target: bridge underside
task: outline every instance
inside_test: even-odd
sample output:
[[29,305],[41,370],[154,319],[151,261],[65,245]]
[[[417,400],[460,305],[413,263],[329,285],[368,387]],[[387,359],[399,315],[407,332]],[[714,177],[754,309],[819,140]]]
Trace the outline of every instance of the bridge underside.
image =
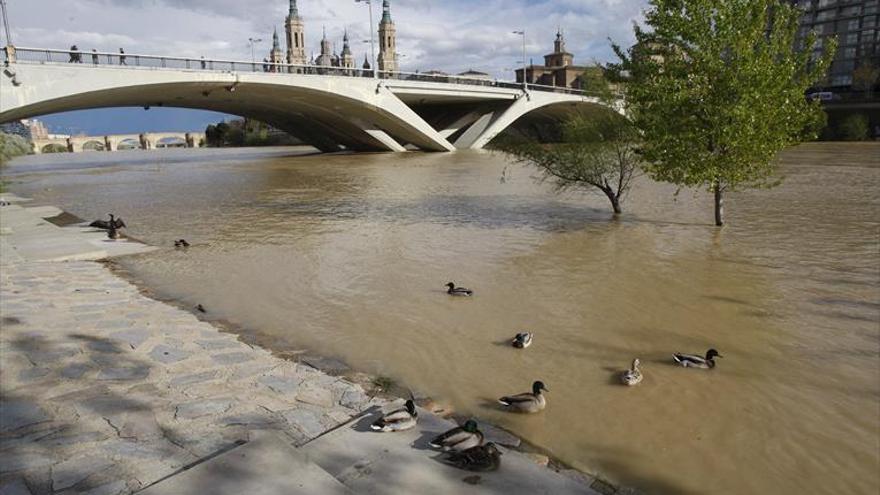
[[171,70],[89,69],[64,65],[12,64],[18,85],[12,83],[12,78],[0,74],[0,122],[74,110],[110,107],[173,107],[209,110],[256,119],[288,132],[323,151],[401,151],[408,149],[439,151],[482,148],[497,135],[512,125],[520,129],[525,121],[553,121],[580,107],[597,105],[597,101],[580,96],[509,90],[459,88],[421,83],[408,86],[400,81],[378,81],[367,78],[215,73],[205,74]]

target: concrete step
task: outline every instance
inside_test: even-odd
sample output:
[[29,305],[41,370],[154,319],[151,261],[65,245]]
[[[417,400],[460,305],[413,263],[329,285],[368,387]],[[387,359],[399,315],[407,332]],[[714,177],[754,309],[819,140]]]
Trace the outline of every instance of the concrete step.
[[151,251],[158,248],[126,240],[111,240],[107,238],[106,232],[84,226],[59,227],[48,222],[44,218],[58,215],[61,211],[53,207],[25,208],[14,204],[0,207],[0,224],[5,241],[4,254],[19,257],[26,261],[67,261],[96,260],[110,257]]
[[460,470],[442,463],[440,452],[429,447],[428,443],[434,436],[456,425],[421,409],[417,428],[403,432],[385,433],[372,431],[369,426],[379,415],[380,411],[374,411],[312,441],[301,448],[311,460],[358,494],[416,493],[420,495],[473,494],[497,494],[502,495],[525,494],[572,495],[576,494],[599,495],[585,484],[537,464],[521,453],[500,447],[503,453],[500,469],[496,472],[476,473]]
[[273,433],[267,433],[258,438],[157,483],[139,492],[138,495],[170,495],[193,494],[229,495],[350,495],[354,493],[314,463],[310,462],[304,454]]

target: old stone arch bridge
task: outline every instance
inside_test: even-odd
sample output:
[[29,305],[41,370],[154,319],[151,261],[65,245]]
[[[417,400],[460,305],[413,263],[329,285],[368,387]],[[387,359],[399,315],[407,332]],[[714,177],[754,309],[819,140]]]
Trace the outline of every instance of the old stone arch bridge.
[[161,148],[190,148],[204,146],[205,134],[201,132],[164,132],[158,133],[123,134],[98,136],[81,136],[38,138],[33,139],[34,152],[38,154],[53,151],[77,152],[90,151],[114,151],[136,149],[147,150]]
[[393,72],[388,73],[339,68],[196,59],[127,54],[122,61],[116,53],[85,54],[80,63],[65,50],[6,47],[5,65],[0,76],[0,123],[70,110],[106,107],[141,106],[146,108],[164,106],[211,110],[258,119],[294,135],[323,151],[356,150],[379,151],[480,149],[507,128],[522,119],[555,119],[583,108],[605,106],[599,98],[580,91],[473,78]]

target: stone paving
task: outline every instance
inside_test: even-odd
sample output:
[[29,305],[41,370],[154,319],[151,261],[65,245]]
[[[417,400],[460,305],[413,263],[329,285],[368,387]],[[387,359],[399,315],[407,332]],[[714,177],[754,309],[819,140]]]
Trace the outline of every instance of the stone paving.
[[245,343],[184,311],[142,296],[134,286],[112,274],[106,266],[90,261],[29,262],[4,256],[0,278],[0,363],[0,494],[82,493],[112,495],[137,491],[177,472],[195,462],[248,441],[252,432],[273,430],[298,446],[383,401],[370,398],[360,386],[302,364],[286,361]]

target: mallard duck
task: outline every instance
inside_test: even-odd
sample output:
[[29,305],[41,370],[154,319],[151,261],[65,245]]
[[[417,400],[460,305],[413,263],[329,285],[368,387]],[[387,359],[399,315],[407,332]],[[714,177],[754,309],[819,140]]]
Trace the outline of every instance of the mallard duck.
[[174,244],[175,248],[186,248],[190,247],[190,245],[185,239],[182,239],[174,241]]
[[479,430],[476,421],[472,420],[467,420],[464,425],[453,428],[438,436],[429,442],[429,445],[434,448],[441,448],[445,450],[463,451],[482,444],[484,437],[483,433]]
[[621,375],[621,380],[623,384],[630,386],[636,385],[642,381],[643,376],[639,368],[640,360],[636,358],[633,360],[631,369],[624,371]]
[[707,369],[711,369],[715,367],[714,357],[724,357],[719,354],[717,350],[713,349],[709,349],[706,353],[705,358],[698,355],[694,355],[677,353],[673,355],[674,361],[684,367],[689,367]]
[[473,447],[463,451],[459,451],[449,452],[444,460],[447,463],[461,469],[472,471],[496,471],[500,466],[500,457],[502,454],[495,445],[494,443],[490,442],[485,445]]
[[530,332],[521,332],[523,333],[518,333],[512,341],[512,345],[513,347],[522,349],[530,346],[532,342],[533,338],[533,334]]
[[407,400],[404,407],[390,412],[386,414],[374,422],[370,427],[374,430],[386,432],[401,431],[413,428],[417,424],[418,413],[412,400]]
[[473,291],[469,289],[461,287],[456,287],[453,282],[450,282],[445,285],[448,287],[447,294],[455,296],[471,296],[473,293]]
[[104,230],[110,230],[111,226],[115,227],[116,229],[125,228],[126,226],[121,218],[115,218],[113,214],[109,214],[110,220],[111,221],[97,220],[88,225],[91,227],[96,228]]
[[498,401],[510,410],[516,412],[531,413],[535,413],[544,409],[546,405],[546,401],[541,391],[549,391],[541,381],[534,381],[531,393],[522,393],[517,395],[501,397]]

